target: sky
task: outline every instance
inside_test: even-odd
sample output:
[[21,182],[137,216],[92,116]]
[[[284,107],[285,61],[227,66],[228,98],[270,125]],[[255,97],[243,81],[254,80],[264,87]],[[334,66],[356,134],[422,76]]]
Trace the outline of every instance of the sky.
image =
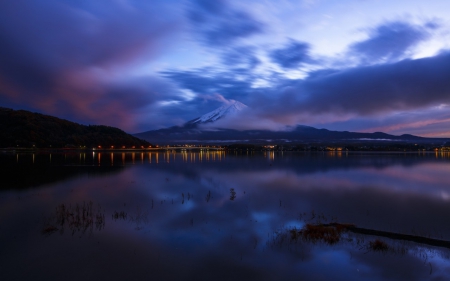
[[380,131],[397,135],[407,133],[427,137],[450,137],[450,3],[446,0],[295,0],[248,0],[244,1],[230,0],[39,0],[8,0],[0,2],[0,106],[52,115],[82,124],[100,124],[118,127],[130,134],[182,124],[237,99],[248,106],[240,115],[218,123],[219,128],[288,130],[299,124],[341,131],[373,132]]

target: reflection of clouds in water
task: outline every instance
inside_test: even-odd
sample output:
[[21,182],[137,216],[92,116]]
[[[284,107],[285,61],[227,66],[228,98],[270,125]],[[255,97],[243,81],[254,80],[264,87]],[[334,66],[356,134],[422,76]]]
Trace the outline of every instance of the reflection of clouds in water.
[[[321,245],[297,245],[292,247],[269,245],[276,231],[290,227],[303,227],[304,221],[335,217],[341,222],[350,222],[362,227],[409,233],[414,232],[450,239],[448,220],[450,208],[441,198],[447,194],[441,187],[449,182],[444,162],[408,165],[399,165],[400,159],[373,159],[366,157],[363,162],[341,162],[333,158],[330,164],[324,155],[275,157],[271,163],[258,156],[241,158],[229,155],[220,162],[208,162],[205,155],[202,163],[197,157],[195,163],[186,163],[180,155],[170,154],[170,163],[156,162],[153,156],[152,163],[145,159],[119,173],[101,177],[80,177],[46,187],[47,197],[36,200],[29,198],[34,210],[45,210],[45,206],[88,200],[100,203],[106,214],[105,228],[101,231],[102,243],[111,243],[103,249],[108,254],[105,262],[112,264],[119,253],[129,257],[130,247],[140,246],[136,253],[143,258],[133,266],[144,273],[146,268],[151,268],[155,277],[165,277],[162,264],[171,264],[169,271],[178,271],[177,277],[202,276],[216,276],[232,268],[238,277],[249,279],[315,279],[320,272],[326,279],[349,280],[378,280],[406,278],[414,281],[448,275],[448,265],[438,255],[428,258],[433,265],[433,275],[429,276],[429,268],[424,268],[423,260],[413,257],[365,253],[345,245],[337,245],[332,248]],[[24,215],[23,205],[7,205],[11,215]],[[409,176],[411,172],[416,174],[433,173],[434,181]],[[127,220],[114,221],[111,215],[115,212],[127,212]],[[148,256],[160,261],[159,265],[145,262]],[[29,238],[28,251],[32,251],[35,243]],[[51,240],[53,248],[61,247],[60,242]],[[230,200],[231,188],[236,192],[236,199]],[[10,262],[19,260],[14,254]],[[16,249],[12,246],[8,253]]]
[[449,193],[445,192],[446,191],[441,191],[441,196],[443,200],[448,201],[450,197]]
[[229,185],[237,185],[241,187],[263,187],[281,189],[326,189],[331,191],[336,188],[345,189],[356,190],[367,187],[377,188],[381,191],[385,190],[389,192],[395,191],[401,193],[417,193],[426,196],[434,196],[441,199],[442,189],[450,190],[450,186],[447,178],[448,170],[442,168],[434,170],[434,166],[440,166],[437,164],[429,164],[427,165],[418,165],[409,168],[395,165],[384,169],[365,168],[346,170],[333,170],[319,173],[301,174],[291,171],[278,168],[274,168],[270,171],[260,171],[238,172],[222,173],[213,169],[202,171],[203,176],[206,174],[220,182],[225,182]]

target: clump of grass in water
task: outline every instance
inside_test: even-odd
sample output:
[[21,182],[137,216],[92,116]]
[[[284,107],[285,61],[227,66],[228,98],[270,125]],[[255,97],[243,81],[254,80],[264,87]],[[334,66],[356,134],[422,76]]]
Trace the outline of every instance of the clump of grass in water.
[[42,229],[41,233],[42,231],[42,234],[50,235],[51,234],[59,230],[59,229],[55,227],[50,225],[51,226],[46,226]]
[[333,227],[334,226],[317,225],[307,224],[303,229],[297,232],[296,230],[291,230],[291,239],[296,240],[301,237],[307,241],[316,242],[322,241],[330,245],[334,244],[340,241],[341,235],[343,228]]
[[378,239],[369,242],[369,249],[375,251],[386,252],[389,248],[388,244],[385,242]]
[[113,215],[112,213],[112,218],[115,220],[126,220],[127,218],[127,213],[123,211],[120,212],[114,211]]
[[232,189],[231,187],[230,192],[230,200],[233,201],[236,197],[236,193],[233,187]]
[[146,224],[149,222],[148,215],[149,215],[147,211],[143,211],[139,206],[135,209],[137,210],[130,216],[129,220],[134,223],[136,224],[135,230],[139,230],[143,229],[143,226],[140,225],[145,224]]
[[[105,222],[105,215],[101,211],[100,204],[98,210],[94,213],[94,207],[91,201],[89,203],[77,204],[74,207],[61,204],[56,207],[55,214],[50,220],[54,222],[52,223],[48,222],[41,232],[44,234],[51,234],[59,230],[61,234],[63,234],[66,226],[72,231],[72,235],[79,231],[85,233],[88,229],[91,234],[93,232],[94,223],[97,230],[104,228]],[[58,228],[52,224],[60,226]]]
[[294,228],[289,230],[291,241],[296,241],[299,239],[315,243],[316,242],[324,242],[330,245],[334,244],[340,241],[342,233],[346,231],[350,228],[355,226],[352,224],[335,224],[306,224],[302,229],[298,230]]

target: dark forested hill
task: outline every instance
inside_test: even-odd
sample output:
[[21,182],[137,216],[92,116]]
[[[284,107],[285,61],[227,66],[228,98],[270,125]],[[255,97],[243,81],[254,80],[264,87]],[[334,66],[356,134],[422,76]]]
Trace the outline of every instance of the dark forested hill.
[[114,146],[147,146],[151,144],[148,142],[132,136],[117,128],[113,127],[98,125],[91,125],[87,126],[50,116],[23,110],[14,110],[0,107],[0,147],[30,147],[34,146],[39,147],[78,147],[83,146],[90,147],[103,146],[107,147]]

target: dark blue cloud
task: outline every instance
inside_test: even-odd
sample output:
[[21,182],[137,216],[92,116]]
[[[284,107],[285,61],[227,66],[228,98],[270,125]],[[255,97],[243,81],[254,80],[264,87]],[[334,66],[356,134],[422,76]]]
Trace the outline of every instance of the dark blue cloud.
[[275,91],[264,93],[259,97],[255,98],[250,105],[262,112],[266,117],[280,119],[281,116],[293,116],[302,114],[317,115],[332,115],[336,116],[350,114],[358,116],[373,116],[411,110],[424,109],[442,104],[450,104],[450,81],[447,76],[450,71],[450,53],[444,53],[433,57],[411,60],[405,60],[394,63],[368,66],[363,66],[342,70],[323,71],[302,80],[293,81],[288,85]]
[[313,61],[310,55],[310,46],[307,42],[302,42],[291,39],[285,46],[279,49],[276,49],[270,52],[269,56],[272,60],[272,61],[276,63],[282,67],[288,69],[296,68],[306,63],[312,63]]
[[188,9],[188,17],[192,24],[194,32],[198,33],[206,44],[214,47],[221,46],[225,44],[233,44],[239,39],[245,38],[259,33],[263,33],[265,28],[264,24],[252,17],[249,13],[232,8],[227,1],[223,0],[216,1],[196,0],[191,3]]
[[255,54],[255,48],[250,47],[246,46],[240,46],[242,47],[237,47],[229,49],[223,53],[221,57],[224,64],[230,67],[239,67],[250,68],[250,69],[254,68],[261,63],[261,62]]
[[434,22],[427,23],[423,26],[415,25],[405,22],[397,21],[383,24],[369,31],[369,39],[355,43],[350,48],[350,53],[359,57],[363,63],[368,63],[370,64],[382,62],[389,62],[404,58],[410,50],[418,44],[428,39],[430,35],[431,30],[438,28],[438,24]]
[[235,69],[231,71],[219,71],[213,68],[204,68],[188,71],[178,71],[176,70],[161,72],[163,76],[170,79],[181,88],[190,90],[200,96],[206,97],[218,94],[222,95],[227,99],[234,99],[245,103],[249,95],[253,92],[252,83],[255,78],[247,69]]

